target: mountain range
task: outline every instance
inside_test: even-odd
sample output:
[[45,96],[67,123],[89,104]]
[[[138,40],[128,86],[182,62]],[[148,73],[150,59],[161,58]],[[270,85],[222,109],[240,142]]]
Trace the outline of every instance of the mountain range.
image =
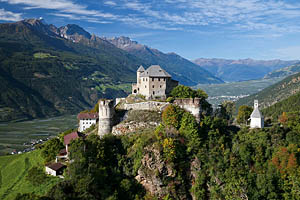
[[238,60],[224,59],[216,59],[214,58],[210,59],[204,58],[200,58],[193,61],[195,63],[208,71],[215,76],[227,82],[232,82],[249,80],[258,79],[264,78],[267,74],[271,72],[279,69],[285,67],[295,64],[299,62],[298,60],[287,61],[279,60],[264,60],[242,59]]
[[[130,84],[136,81],[136,70],[141,65],[148,66],[152,64],[159,64],[184,85],[195,85],[199,83],[219,83],[223,82],[195,64],[175,54],[165,54],[157,50],[143,46],[146,52],[140,54],[124,50],[117,46],[113,42],[89,33],[79,26],[72,24],[58,28],[38,19],[27,19],[20,22],[0,24],[0,79],[1,83],[0,92],[0,121],[4,121],[37,118],[77,112],[93,106],[99,98],[112,98],[127,95],[130,91]],[[147,59],[150,54],[152,59]]]

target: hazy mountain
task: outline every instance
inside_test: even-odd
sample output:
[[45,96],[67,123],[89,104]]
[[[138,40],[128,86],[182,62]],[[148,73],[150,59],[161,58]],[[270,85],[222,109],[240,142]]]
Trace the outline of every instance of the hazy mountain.
[[124,50],[141,59],[145,61],[148,65],[153,64],[158,64],[165,69],[172,75],[174,79],[178,80],[182,84],[191,86],[196,85],[200,83],[224,83],[221,79],[215,77],[209,72],[186,59],[185,59],[178,55],[174,53],[168,53],[166,54],[156,49],[151,48],[145,45],[140,44],[134,41],[127,37],[117,37],[113,38],[102,38],[114,44],[117,47]]
[[262,60],[244,59],[239,60],[217,59],[212,59],[200,58],[193,61],[195,63],[210,72],[215,76],[225,81],[229,82],[249,80],[262,78],[268,73],[281,68],[282,68],[296,63],[300,61],[294,61],[272,60],[265,60],[267,61]]
[[259,103],[261,108],[265,108],[270,106],[287,98],[299,92],[300,92],[300,73],[297,73],[284,79],[281,81],[271,86],[266,88],[259,92],[248,97],[239,99],[236,103],[237,107],[237,108],[242,105],[250,105],[252,106],[255,99],[259,100]]
[[267,74],[264,78],[270,78],[283,77],[287,76],[300,72],[300,63],[296,63],[296,64],[286,67],[276,70]]
[[75,25],[69,25],[59,28],[47,24],[41,20],[33,19],[28,19],[21,22],[0,24],[0,121],[16,119],[27,119],[39,117],[43,117],[67,113],[75,113],[86,108],[93,106],[99,98],[105,97],[110,98],[126,94],[123,88],[125,83],[128,84],[136,80],[136,69],[144,62],[132,55],[116,47],[110,43],[95,36],[91,36],[81,28]]

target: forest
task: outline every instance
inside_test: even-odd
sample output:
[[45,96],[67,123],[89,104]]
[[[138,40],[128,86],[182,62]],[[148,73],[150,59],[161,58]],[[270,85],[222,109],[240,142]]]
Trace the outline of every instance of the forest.
[[[273,120],[269,125],[262,129],[250,129],[242,123],[238,126],[232,124],[232,104],[227,103],[222,105],[218,112],[203,115],[199,123],[195,119],[193,115],[174,105],[169,105],[161,114],[162,123],[154,129],[144,129],[130,134],[117,136],[109,134],[102,138],[95,134],[90,134],[84,139],[72,140],[70,148],[71,160],[65,173],[65,179],[61,180],[44,195],[37,195],[33,193],[18,194],[15,199],[102,199],[256,199],[300,199],[300,111],[292,111],[281,113],[277,120]],[[62,146],[62,136],[69,132],[65,132],[55,139],[48,141],[41,149],[45,161],[52,160]],[[177,88],[178,93],[174,92],[174,96],[180,93],[186,95],[190,91],[183,88]],[[194,95],[201,94],[205,103],[206,94],[200,91],[190,93]],[[42,172],[33,169],[37,174]],[[39,180],[42,176],[36,176]],[[32,184],[36,181],[31,179]]]

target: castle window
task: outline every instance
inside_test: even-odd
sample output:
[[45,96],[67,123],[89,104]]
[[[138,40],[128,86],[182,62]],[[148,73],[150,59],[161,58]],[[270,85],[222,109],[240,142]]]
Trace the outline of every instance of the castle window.
[[162,85],[160,85],[160,88],[162,88]]
[[158,78],[158,81],[160,81],[160,78]]
[[153,95],[155,95],[155,91],[153,91]]
[[151,87],[154,88],[154,85]]
[[165,78],[163,78],[163,81],[165,81]]
[[152,78],[152,81],[154,81],[154,78]]
[[146,88],[147,88],[146,84],[145,87]]

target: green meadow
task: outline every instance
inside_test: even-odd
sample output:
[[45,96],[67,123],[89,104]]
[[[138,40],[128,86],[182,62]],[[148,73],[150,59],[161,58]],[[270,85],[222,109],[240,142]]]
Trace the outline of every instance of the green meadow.
[[35,166],[39,167],[44,169],[44,161],[41,155],[41,150],[36,150],[31,152],[18,155],[0,156],[0,200],[10,200],[15,198],[18,193],[30,193],[32,192],[38,195],[42,195],[48,192],[57,182],[61,181],[61,179],[56,177],[48,177],[46,181],[38,186],[34,186],[26,180],[27,173],[28,175],[28,170]]

